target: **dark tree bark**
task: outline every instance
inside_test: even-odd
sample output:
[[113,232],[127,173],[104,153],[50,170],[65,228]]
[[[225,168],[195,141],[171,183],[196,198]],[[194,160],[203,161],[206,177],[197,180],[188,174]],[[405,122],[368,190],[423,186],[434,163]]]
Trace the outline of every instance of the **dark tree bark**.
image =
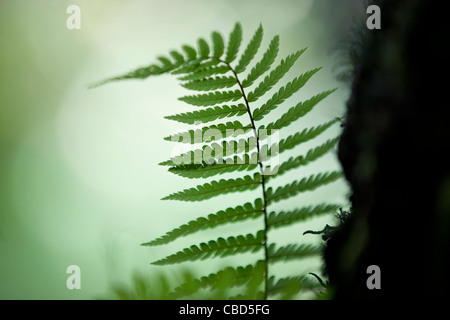
[[[352,187],[352,214],[327,243],[325,254],[326,268],[336,299],[402,298],[448,296],[450,281],[450,129],[447,66],[450,60],[446,14],[440,4],[428,0],[388,0],[376,3],[381,8],[382,20],[382,30],[368,30],[354,77],[351,96],[348,102],[344,130],[339,146],[339,156],[346,178]],[[369,290],[366,285],[367,269],[371,265],[378,265],[381,270],[381,290]]]

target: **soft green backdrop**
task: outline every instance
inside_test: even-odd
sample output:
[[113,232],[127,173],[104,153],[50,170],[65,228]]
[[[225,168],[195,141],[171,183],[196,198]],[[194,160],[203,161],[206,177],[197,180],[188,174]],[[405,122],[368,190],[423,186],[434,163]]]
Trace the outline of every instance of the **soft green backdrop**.
[[[303,90],[269,118],[273,119],[300,98],[305,99],[321,91],[339,86],[339,90],[318,106],[313,113],[281,135],[324,122],[343,114],[348,90],[345,84],[337,82],[333,73],[335,62],[329,55],[333,37],[348,24],[347,14],[342,11],[351,6],[349,1],[342,1],[342,8],[327,0],[229,1],[196,0],[192,1],[123,1],[1,0],[0,6],[0,299],[87,299],[102,296],[112,282],[127,282],[135,270],[151,275],[163,269],[148,264],[185,246],[218,236],[256,230],[261,224],[255,222],[207,231],[163,247],[144,248],[140,245],[193,218],[248,201],[250,193],[225,196],[202,203],[167,202],[159,200],[167,194],[192,186],[197,182],[172,175],[157,164],[169,157],[174,145],[161,139],[181,127],[177,123],[162,118],[166,115],[187,111],[190,107],[176,99],[186,93],[170,75],[140,81],[123,81],[90,90],[86,87],[94,82],[153,62],[155,57],[185,43],[194,44],[198,37],[209,38],[211,31],[218,30],[227,38],[235,22],[239,21],[243,24],[245,45],[261,22],[264,27],[263,49],[275,34],[281,35],[280,58],[304,47],[310,47],[285,79],[290,80],[297,74],[318,66],[325,67]],[[345,203],[347,187],[343,180],[283,203],[276,207],[290,208],[323,200]],[[279,242],[320,241],[319,237],[300,235],[306,228],[319,229],[334,220],[328,218],[270,233],[270,240]],[[335,156],[331,154],[316,163],[275,182],[279,184],[316,172],[340,168]],[[319,272],[320,260],[311,259],[277,266],[271,269],[278,274],[294,274],[301,270]],[[244,264],[245,257],[186,264],[200,274],[209,273],[225,263]],[[80,265],[82,273],[82,290],[66,289],[66,267],[72,264]],[[66,9],[72,3],[81,7],[81,30],[68,30]],[[163,268],[167,274],[177,279],[176,266]],[[338,125],[319,140],[324,140],[339,133]],[[313,144],[308,144],[294,151],[299,154]]]

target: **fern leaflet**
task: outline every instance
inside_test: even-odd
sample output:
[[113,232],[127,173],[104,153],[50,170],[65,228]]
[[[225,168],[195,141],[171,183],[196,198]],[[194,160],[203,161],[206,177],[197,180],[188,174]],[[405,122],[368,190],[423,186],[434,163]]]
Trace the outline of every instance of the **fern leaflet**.
[[207,243],[202,243],[198,246],[194,245],[158,261],[153,262],[154,265],[165,265],[179,263],[187,261],[203,260],[212,257],[222,257],[248,252],[256,252],[262,249],[263,233],[264,232],[260,231],[255,235],[249,234],[245,236],[229,237],[227,239],[219,238],[216,241],[212,240]]

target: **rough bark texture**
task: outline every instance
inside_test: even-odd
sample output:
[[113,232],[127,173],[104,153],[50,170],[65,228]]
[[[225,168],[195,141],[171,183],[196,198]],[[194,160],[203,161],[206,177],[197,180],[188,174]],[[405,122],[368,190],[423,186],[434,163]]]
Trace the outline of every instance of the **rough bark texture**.
[[[342,138],[339,145],[339,157],[346,177],[352,188],[352,215],[329,241],[325,252],[326,268],[336,299],[402,298],[448,296],[450,281],[450,125],[447,79],[449,75],[446,70],[449,62],[448,28],[445,13],[438,3],[427,0],[389,0],[378,2],[382,13],[382,29],[369,31],[356,70]],[[369,290],[366,285],[367,269],[371,265],[378,265],[381,270],[381,290]]]

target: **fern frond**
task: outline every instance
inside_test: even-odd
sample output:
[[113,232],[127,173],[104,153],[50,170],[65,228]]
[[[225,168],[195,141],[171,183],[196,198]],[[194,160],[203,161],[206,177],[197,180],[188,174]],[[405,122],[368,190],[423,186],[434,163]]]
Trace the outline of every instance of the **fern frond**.
[[[278,144],[278,153],[282,153],[282,152],[293,148],[316,137],[325,131],[333,125],[339,121],[339,119],[335,119],[328,122],[318,126],[306,129],[301,132],[297,132],[296,134],[290,136],[285,139],[280,140]],[[273,147],[272,147],[269,154],[275,154],[272,151]],[[272,131],[268,131],[269,135]]]
[[[315,148],[309,150],[306,155],[302,155],[297,157],[291,157],[286,161],[279,166],[279,168],[276,168],[272,171],[276,171],[276,175],[268,175],[266,178],[266,182],[274,177],[279,176],[290,170],[297,168],[301,166],[304,166],[318,159],[323,156],[331,150],[341,138],[337,137],[337,138],[327,140],[325,143]],[[270,170],[270,168],[267,169]]]
[[243,178],[231,179],[226,180],[222,179],[218,181],[214,181],[178,192],[162,198],[162,200],[169,200],[192,201],[202,201],[223,194],[234,192],[257,189],[261,182],[261,177],[259,173],[257,173],[252,177],[248,175]]
[[215,140],[219,140],[231,136],[236,136],[247,133],[253,128],[249,125],[244,127],[239,121],[231,121],[224,123],[216,124],[198,129],[174,134],[170,136],[164,138],[164,140],[169,141],[187,143],[193,144],[197,143],[214,141]]
[[248,45],[241,57],[235,69],[236,73],[238,74],[244,72],[249,63],[252,61],[258,50],[261,44],[261,43],[263,36],[263,28],[261,24],[260,24],[254,35]]
[[297,209],[291,211],[271,212],[268,216],[268,221],[267,223],[269,228],[278,228],[287,226],[310,219],[337,211],[343,205],[333,204],[327,204],[323,203],[316,206],[310,206]]
[[[276,129],[280,129],[289,125],[293,122],[304,116],[314,108],[317,104],[328,96],[332,93],[338,89],[332,89],[334,90],[329,90],[321,93],[315,96],[308,100],[299,103],[295,106],[291,108],[276,121],[267,125],[267,130]],[[264,128],[264,126],[261,127]]]
[[89,85],[89,88],[94,88],[111,82],[130,79],[144,79],[150,76],[154,76],[163,74],[172,71],[173,69],[164,68],[155,64],[153,64],[146,67],[142,67],[134,70],[125,74],[110,78],[93,84]]
[[219,58],[223,55],[224,51],[224,42],[223,38],[220,33],[219,33],[215,31],[212,34],[213,51],[213,55],[215,58]]
[[242,95],[240,90],[236,90],[232,91],[213,92],[206,94],[190,96],[185,96],[178,99],[194,106],[213,106],[217,104],[233,101],[240,99]]
[[244,204],[243,206],[238,206],[234,208],[227,208],[226,210],[222,210],[214,214],[210,214],[206,217],[202,217],[192,220],[185,224],[168,232],[164,235],[152,241],[140,245],[145,246],[154,246],[166,244],[176,240],[181,237],[198,232],[198,231],[213,228],[222,225],[250,219],[254,219],[260,216],[263,212],[263,206],[262,199],[257,198],[253,204],[249,202]]
[[305,85],[308,80],[316,73],[322,68],[317,68],[307,72],[296,78],[285,86],[279,89],[279,91],[270,98],[264,105],[259,108],[255,109],[253,113],[254,119],[256,121],[262,120],[269,112],[273,110],[279,105]]
[[228,66],[219,66],[205,67],[205,64],[201,64],[197,66],[192,68],[191,67],[190,74],[177,78],[180,80],[186,81],[191,80],[197,80],[204,79],[211,76],[220,74],[224,74],[231,70],[229,68]]
[[228,267],[219,271],[197,279],[191,279],[176,288],[173,293],[169,294],[169,299],[179,299],[193,294],[197,292],[201,289],[211,288],[213,290],[217,288],[221,289],[221,290],[245,285],[255,277],[255,274],[259,274],[263,269],[264,263],[260,261],[255,265],[248,265],[245,267],[240,266],[236,268],[232,267]]
[[246,154],[242,156],[235,156],[229,160],[221,159],[222,161],[215,160],[212,164],[207,163],[197,164],[189,164],[171,167],[169,171],[175,174],[188,178],[206,178],[221,174],[239,171],[248,171],[253,170],[258,167],[258,153],[254,153],[250,156]]
[[196,80],[192,81],[182,84],[182,86],[190,90],[205,91],[228,88],[232,87],[237,84],[236,78],[232,76],[226,77],[218,77],[208,78],[200,80]]
[[183,123],[190,124],[194,124],[197,122],[205,123],[224,118],[226,117],[241,116],[247,113],[247,107],[243,104],[236,105],[225,105],[189,112],[168,116],[164,117],[167,119],[177,121]]
[[[191,246],[152,263],[156,265],[165,265],[252,252],[264,251],[264,258],[247,267],[229,267],[197,279],[187,272],[184,283],[168,296],[174,299],[191,295],[202,289],[217,289],[214,298],[225,299],[230,292],[222,289],[245,285],[245,290],[238,292],[235,298],[250,299],[263,299],[281,293],[281,298],[291,298],[301,290],[315,288],[320,284],[309,276],[290,277],[277,280],[270,276],[269,268],[272,263],[301,259],[319,254],[323,248],[313,245],[290,244],[280,247],[268,241],[267,233],[272,229],[287,226],[335,211],[342,206],[327,203],[286,211],[267,212],[268,205],[329,184],[343,175],[337,171],[320,173],[292,182],[280,187],[268,187],[271,180],[301,166],[314,162],[329,152],[338,143],[338,138],[330,139],[320,145],[312,147],[306,154],[293,156],[276,167],[268,163],[269,158],[313,139],[340,120],[336,119],[291,135],[275,144],[270,145],[267,136],[291,124],[308,113],[320,102],[337,89],[325,91],[297,104],[268,126],[260,125],[257,131],[255,124],[299,91],[321,68],[311,69],[274,90],[276,86],[307,49],[301,50],[289,55],[272,68],[279,52],[279,36],[274,37],[260,59],[249,69],[262,43],[263,27],[259,26],[239,57],[243,35],[241,23],[236,23],[231,31],[226,47],[223,36],[217,31],[212,32],[209,44],[203,37],[198,39],[195,46],[183,45],[180,50],[172,50],[166,55],[157,55],[155,63],[106,80],[96,85],[123,79],[143,79],[151,76],[169,73],[175,75],[185,89],[197,91],[201,94],[183,96],[179,100],[198,107],[206,107],[198,110],[172,115],[164,118],[195,126],[164,138],[166,140],[191,144],[180,153],[161,163],[172,173],[189,179],[209,178],[228,173],[243,172],[242,177],[230,179],[218,179],[165,196],[162,200],[201,201],[222,195],[262,188],[262,197],[241,206],[232,207],[190,220],[142,246],[164,245],[191,234],[227,224],[263,218],[264,228],[256,233],[207,241]],[[243,118],[223,120],[218,123],[204,124],[221,119],[244,116],[248,115],[248,121],[243,122]],[[117,294],[127,298],[134,296],[119,290]],[[250,70],[242,82],[240,76],[245,70]],[[270,98],[262,99],[272,89],[274,93]],[[245,103],[231,103],[240,99]],[[237,67],[231,66],[238,58]]]
[[229,63],[233,62],[236,58],[242,41],[242,27],[240,23],[236,23],[230,35],[227,50],[225,61]]
[[204,145],[201,149],[197,149],[189,151],[173,157],[169,160],[161,163],[158,165],[169,166],[175,166],[187,164],[215,163],[215,160],[223,161],[224,158],[238,154],[242,152],[248,153],[256,148],[257,145],[255,137],[251,137],[246,139],[233,140],[229,141],[222,141],[222,143],[218,143],[214,142],[209,145]]
[[307,49],[302,50],[297,52],[289,56],[283,60],[281,62],[258,86],[258,87],[248,94],[248,101],[251,102],[257,101],[259,97],[263,95],[269,90],[288,72],[295,62]]
[[256,235],[249,234],[245,236],[229,237],[227,239],[219,238],[216,241],[212,240],[207,243],[201,243],[199,246],[195,245],[178,252],[163,259],[153,262],[154,265],[166,265],[179,263],[189,261],[203,260],[212,257],[223,257],[243,253],[250,252],[254,253],[262,249],[263,245],[262,243],[264,236],[262,231],[258,231]]
[[317,281],[312,281],[311,277],[303,276],[298,276],[296,277],[288,277],[280,279],[276,282],[274,277],[271,277],[269,283],[269,295],[271,296],[288,291],[292,293],[297,293],[301,291],[314,289],[320,286]]
[[302,245],[294,244],[290,244],[286,246],[281,247],[277,249],[275,244],[271,244],[268,249],[269,251],[269,260],[271,264],[276,262],[293,260],[306,258],[318,255],[322,253],[322,249],[321,247],[309,244],[300,244]]
[[313,175],[308,178],[304,178],[300,181],[296,181],[283,187],[278,187],[274,192],[271,186],[266,193],[267,199],[269,203],[276,202],[283,200],[296,195],[300,193],[308,191],[312,191],[319,187],[330,183],[335,181],[341,177],[343,173],[337,171],[322,173],[315,175]]
[[250,86],[261,76],[267,71],[268,71],[275,60],[277,56],[279,48],[279,36],[275,36],[272,40],[270,44],[268,49],[263,56],[263,57],[255,66],[250,72],[246,79],[242,82],[242,86],[245,88]]
[[202,38],[201,38],[197,40],[198,51],[201,57],[206,58],[209,56],[210,50],[208,43]]

